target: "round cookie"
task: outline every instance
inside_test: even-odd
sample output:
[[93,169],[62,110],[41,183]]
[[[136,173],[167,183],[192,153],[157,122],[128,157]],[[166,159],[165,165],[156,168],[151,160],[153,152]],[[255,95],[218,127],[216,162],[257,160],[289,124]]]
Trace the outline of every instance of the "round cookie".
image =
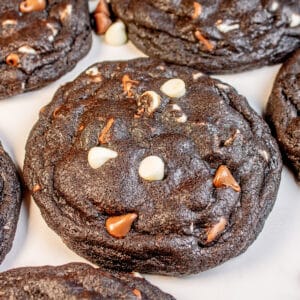
[[91,32],[87,0],[66,0],[50,1],[42,0],[37,1],[29,0],[1,0],[0,6],[0,99],[36,89],[40,88],[57,79],[72,69],[81,58],[86,55],[91,46]]
[[166,294],[142,278],[135,277],[135,274],[117,273],[109,273],[86,264],[80,263],[71,263],[66,265],[55,267],[51,266],[19,268],[0,273],[0,298],[7,299],[97,299],[130,299],[134,300],[143,299],[153,300],[160,299],[170,300],[175,299],[170,295]]
[[270,97],[267,106],[266,113],[266,117],[273,131],[282,151],[282,153],[288,164],[292,168],[299,183],[300,183],[300,48],[287,60],[281,68],[278,74]]
[[198,272],[215,266],[245,251],[258,235],[275,201],[282,167],[279,150],[266,124],[249,106],[245,99],[231,87],[190,68],[166,64],[160,61],[145,58],[122,62],[106,62],[93,65],[74,81],[60,88],[49,105],[42,109],[39,120],[32,130],[27,143],[24,170],[25,180],[48,225],[60,235],[65,243],[77,253],[100,265],[120,270],[135,270],[143,272],[179,275]]
[[16,169],[12,161],[8,155],[3,149],[1,142],[0,145],[0,263],[2,262],[6,255],[10,250],[12,246],[17,224],[21,203],[21,189],[19,180]]
[[162,59],[169,62],[193,67],[207,73],[230,73],[242,71],[280,62],[290,53],[300,46],[300,4],[299,0],[289,1],[270,0],[266,1],[224,1],[220,0],[214,1],[194,1],[190,0],[168,1],[111,0],[113,9],[117,16],[123,20],[127,25],[130,39],[136,46],[150,56]]

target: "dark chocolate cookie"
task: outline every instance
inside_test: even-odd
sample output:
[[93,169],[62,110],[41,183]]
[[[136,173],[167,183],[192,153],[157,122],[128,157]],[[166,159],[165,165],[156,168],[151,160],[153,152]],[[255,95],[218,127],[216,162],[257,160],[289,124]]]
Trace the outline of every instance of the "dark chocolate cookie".
[[148,55],[162,59],[169,62],[191,66],[207,73],[229,73],[241,71],[279,62],[300,45],[300,1],[260,0],[226,1],[222,0],[206,1],[181,0],[177,1],[163,0],[158,1],[154,0],[111,0],[114,12],[128,25],[129,37],[134,44]]
[[21,189],[19,180],[16,169],[13,162],[5,151],[4,151],[0,142],[0,264],[6,255],[9,251],[11,249],[15,233],[20,209],[21,203]]
[[275,200],[280,179],[281,167],[280,153],[267,125],[249,106],[245,99],[231,87],[190,68],[177,66],[146,58],[123,62],[105,62],[94,65],[72,82],[60,88],[51,103],[41,111],[39,120],[32,131],[27,144],[24,171],[25,179],[48,225],[57,232],[68,246],[81,255],[98,264],[115,269],[167,274],[182,274],[195,273],[217,265],[243,252],[253,241],[261,230]]
[[3,299],[81,299],[131,299],[135,300],[142,299],[154,300],[161,299],[171,300],[175,298],[164,293],[156,287],[152,285],[144,279],[138,277],[134,274],[120,273],[109,273],[86,264],[80,263],[71,263],[66,265],[55,267],[51,266],[19,268],[0,273],[0,298]]
[[288,163],[292,168],[298,181],[300,182],[300,48],[281,68],[277,77],[267,106],[266,117],[272,128],[281,148],[283,155]]
[[23,1],[17,0],[0,0],[0,99],[39,88],[57,79],[67,72],[71,70],[80,59],[89,51],[91,44],[91,33],[87,0],[27,0]]

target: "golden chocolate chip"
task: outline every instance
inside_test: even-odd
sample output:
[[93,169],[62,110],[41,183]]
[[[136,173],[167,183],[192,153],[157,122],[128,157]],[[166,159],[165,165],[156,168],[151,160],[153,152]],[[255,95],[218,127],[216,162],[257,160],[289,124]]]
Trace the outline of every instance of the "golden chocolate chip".
[[230,187],[237,192],[240,192],[241,190],[240,186],[239,185],[234,178],[229,170],[225,165],[221,165],[217,170],[214,178],[213,183],[216,188],[226,187]]
[[202,43],[203,43],[206,48],[210,51],[212,51],[214,48],[213,44],[207,39],[205,38],[199,30],[198,29],[195,33],[195,37]]
[[85,126],[84,125],[80,125],[78,129],[78,132],[80,132],[84,130]]
[[194,2],[193,4],[194,8],[194,12],[192,18],[192,19],[196,19],[200,16],[202,12],[202,8],[201,4],[197,3],[199,2]]
[[228,139],[224,142],[224,146],[228,146],[232,144],[236,139],[240,133],[241,132],[237,129],[233,135]]
[[114,118],[109,118],[106,125],[105,126],[101,132],[99,137],[98,139],[100,144],[104,144],[108,143],[109,139],[108,135],[109,131],[111,128],[114,122]]
[[13,53],[11,54],[9,54],[6,58],[6,64],[11,65],[9,66],[17,67],[19,65],[20,59],[18,55]]
[[112,23],[111,19],[104,13],[100,12],[94,14],[95,24],[95,30],[98,35],[102,35],[105,34],[105,33]]
[[110,18],[110,12],[106,0],[100,0],[94,12],[94,16],[96,33],[100,35],[105,34],[105,33],[112,23],[111,19]]
[[41,186],[38,184],[37,184],[33,187],[32,191],[33,193],[37,192],[41,190]]
[[109,234],[114,237],[118,238],[122,238],[126,236],[129,232],[133,223],[137,217],[137,213],[129,213],[129,214],[118,216],[113,217],[109,217],[106,221],[106,228]]
[[137,299],[141,300],[142,298],[141,292],[137,289],[135,289],[134,288],[133,293],[137,298]]
[[23,13],[29,13],[35,11],[41,11],[45,9],[46,7],[46,0],[24,0],[26,1],[22,1],[20,5],[20,11]]
[[132,97],[133,94],[131,90],[133,86],[139,84],[139,81],[131,80],[129,76],[129,74],[128,76],[127,74],[123,76],[122,81],[123,89],[126,94],[127,92],[127,96],[130,97]]
[[55,108],[52,115],[53,115],[53,118],[57,118],[57,117],[61,111],[63,107],[62,106],[58,106],[60,107]]
[[212,242],[224,231],[227,224],[227,220],[223,217],[221,217],[218,223],[217,223],[210,228],[207,232],[207,236],[206,243],[210,243]]
[[94,12],[95,14],[100,13],[102,13],[109,17],[110,16],[110,12],[106,0],[100,0]]

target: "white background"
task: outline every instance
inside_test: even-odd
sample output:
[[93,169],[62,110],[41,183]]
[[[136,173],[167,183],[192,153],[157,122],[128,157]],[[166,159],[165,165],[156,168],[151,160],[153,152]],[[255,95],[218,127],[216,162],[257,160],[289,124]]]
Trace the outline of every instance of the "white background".
[[[252,246],[243,254],[218,267],[200,274],[183,278],[176,278],[160,276],[146,276],[150,281],[179,299],[198,299],[209,300],[213,299],[232,300],[238,299],[249,300],[257,299],[288,300],[300,299],[300,187],[296,183],[290,171],[284,168],[282,176],[282,180],[276,204],[268,219],[262,232]],[[73,71],[49,86],[40,90],[0,101],[0,137],[4,146],[20,169],[22,169],[25,152],[25,146],[27,138],[32,127],[38,118],[38,113],[41,107],[50,102],[54,93],[61,84],[72,80],[94,62],[106,60],[120,60],[143,56],[131,43],[121,47],[112,47],[104,44],[101,38],[94,36],[93,47],[89,54],[81,61]],[[0,272],[15,267],[41,265],[57,265],[77,261],[85,261],[66,247],[55,233],[48,228],[41,216],[39,210],[31,199],[27,198],[23,203],[13,248],[0,267]],[[233,75],[218,76],[218,78],[232,85],[242,94],[247,97],[251,105],[259,114],[263,112],[279,66],[275,66]]]

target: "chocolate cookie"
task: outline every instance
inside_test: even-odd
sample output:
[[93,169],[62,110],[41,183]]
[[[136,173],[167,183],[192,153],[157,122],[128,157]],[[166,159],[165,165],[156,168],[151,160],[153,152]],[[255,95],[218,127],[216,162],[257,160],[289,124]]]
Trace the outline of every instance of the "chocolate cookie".
[[89,299],[131,299],[136,300],[141,299],[150,300],[163,299],[170,300],[175,299],[171,296],[164,293],[154,286],[142,278],[138,278],[135,274],[117,273],[109,273],[100,269],[96,269],[89,265],[81,263],[71,263],[66,265],[55,267],[50,266],[38,267],[28,267],[15,269],[0,273],[0,298],[3,299]]
[[273,0],[249,1],[224,1],[220,0],[212,1],[195,1],[189,0],[171,1],[167,0],[163,1],[148,0],[144,1],[136,0],[111,0],[114,12],[128,25],[129,37],[134,44],[148,55],[162,59],[169,62],[191,66],[207,73],[229,73],[251,69],[266,65],[280,62],[290,53],[300,46],[300,0],[286,1]]
[[0,6],[0,99],[39,88],[57,79],[72,69],[81,58],[86,55],[90,48],[91,44],[91,33],[87,0],[60,0],[56,1],[50,0],[1,0]]
[[203,75],[190,68],[177,66],[146,58],[123,62],[105,62],[94,65],[72,82],[60,88],[51,103],[41,111],[40,118],[31,133],[26,148],[24,171],[25,179],[48,225],[57,232],[68,246],[81,255],[98,264],[117,269],[176,275],[194,273],[213,267],[243,252],[257,237],[275,201],[281,173],[281,160],[279,150],[266,124],[249,106],[245,99],[231,87],[219,81]]
[[300,182],[300,48],[281,68],[275,82],[268,104],[267,103],[266,117],[272,128],[281,148],[283,156],[284,156],[287,162],[292,168],[298,181]]
[[0,142],[0,263],[2,262],[6,255],[9,251],[11,249],[15,233],[20,209],[21,201],[21,191],[19,179],[14,165],[12,161],[8,155],[3,149],[3,148]]

